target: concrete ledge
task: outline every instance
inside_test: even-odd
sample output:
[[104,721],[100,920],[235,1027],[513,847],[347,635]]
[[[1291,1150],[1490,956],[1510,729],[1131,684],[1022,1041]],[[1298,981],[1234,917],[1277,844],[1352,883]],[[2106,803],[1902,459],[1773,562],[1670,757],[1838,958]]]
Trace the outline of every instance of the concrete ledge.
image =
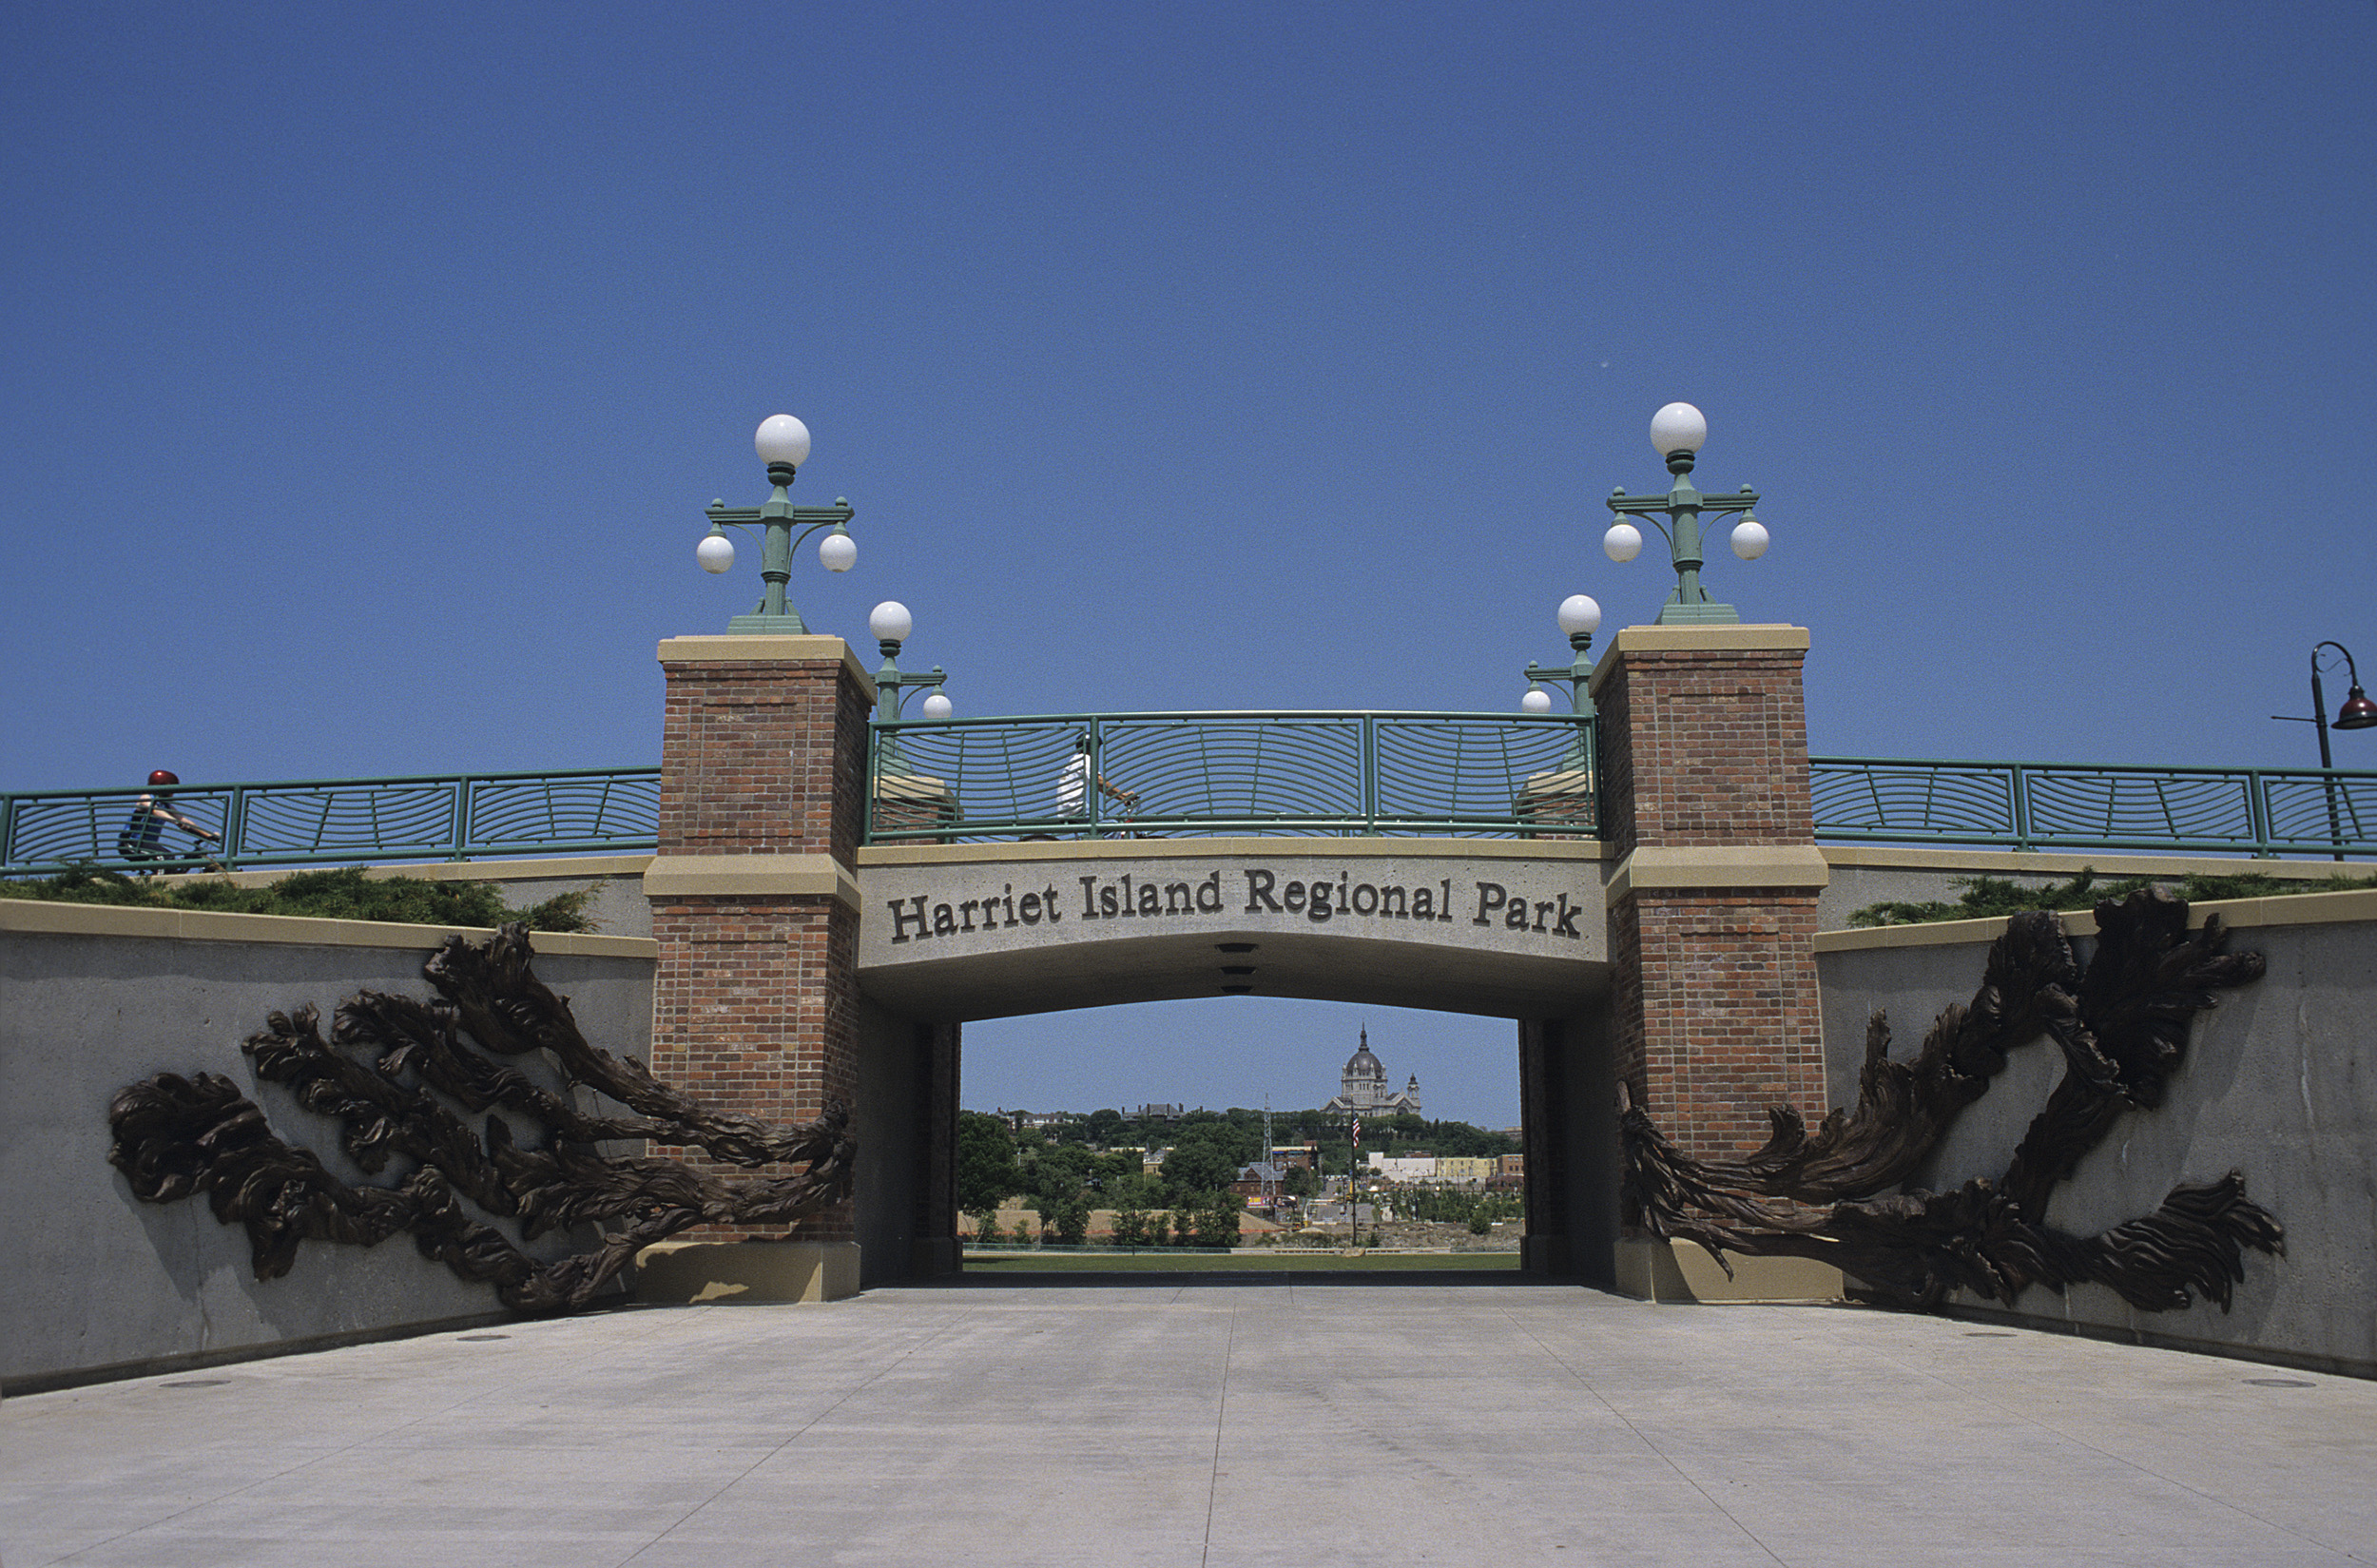
[[661,640],[656,658],[663,663],[757,663],[813,664],[838,660],[860,681],[871,703],[876,691],[872,675],[861,667],[855,652],[843,639],[827,635],[785,636],[747,634],[683,635]]
[[643,875],[643,891],[648,899],[661,900],[683,896],[760,895],[833,895],[856,913],[860,907],[860,893],[855,875],[827,854],[806,855],[655,855]]
[[[2330,892],[2277,895],[2263,898],[2201,901],[2190,905],[2190,928],[2198,929],[2215,913],[2232,929],[2377,921],[2377,888]],[[1814,951],[1823,953],[1987,943],[2005,931],[2006,917],[1819,932],[1814,939]],[[2097,929],[2093,911],[2069,911],[2060,915],[2068,936],[2095,936]]]
[[786,1303],[838,1301],[860,1293],[860,1248],[856,1243],[744,1242],[664,1242],[646,1249],[637,1257],[637,1297],[645,1303],[668,1305]]
[[[1011,842],[953,844],[906,843],[861,846],[857,857],[859,867],[1047,861],[1285,858],[1436,859],[1552,861],[1600,861],[1608,858],[1609,846],[1598,841],[1562,838],[1517,841],[1471,839],[1296,837],[1281,836],[1147,840],[1064,839],[1052,842]],[[1557,824],[1546,823],[1538,831],[1556,832]]]
[[1734,1272],[1731,1278],[1695,1243],[1632,1237],[1619,1239],[1614,1249],[1615,1287],[1620,1293],[1658,1303],[1754,1304],[1834,1302],[1845,1299],[1845,1281],[1842,1270],[1811,1260],[1788,1257],[1749,1257],[1729,1254]]
[[[409,878],[426,881],[484,882],[536,881],[640,877],[653,857],[647,852],[620,855],[498,861],[472,861],[375,864],[361,867],[367,880]],[[314,865],[281,865],[225,873],[179,873],[155,876],[154,883],[166,886],[203,881],[223,882],[242,887],[262,887],[305,871],[344,868],[354,862],[326,861]]]
[[[9,899],[0,900],[0,931],[33,934],[164,939],[432,951],[454,934],[480,940],[494,935],[490,929],[218,912],[99,905]],[[657,943],[650,939],[536,932],[531,934],[531,950],[538,954],[657,959]]]
[[2108,880],[2137,876],[2178,878],[2187,875],[2259,875],[2280,880],[2318,881],[2342,871],[2363,874],[2377,872],[2377,865],[2352,861],[2341,866],[2331,861],[2278,861],[2233,857],[2155,856],[2117,851],[2083,852],[2043,852],[1967,848],[1824,844],[1820,848],[1827,863],[1835,867],[1869,867],[1917,871],[1945,871],[2007,877],[2050,877],[2067,879],[2088,869]]
[[1620,663],[1618,655],[1630,653],[1676,652],[1806,652],[1811,645],[1808,629],[1782,624],[1669,626],[1645,625],[1622,628],[1613,636],[1608,652],[1594,665],[1587,688],[1596,695]]
[[1606,896],[1613,904],[1637,890],[1681,890],[1731,887],[1814,890],[1828,886],[1830,872],[1823,853],[1812,846],[1732,846],[1639,847],[1628,854],[1614,870],[1605,885]]

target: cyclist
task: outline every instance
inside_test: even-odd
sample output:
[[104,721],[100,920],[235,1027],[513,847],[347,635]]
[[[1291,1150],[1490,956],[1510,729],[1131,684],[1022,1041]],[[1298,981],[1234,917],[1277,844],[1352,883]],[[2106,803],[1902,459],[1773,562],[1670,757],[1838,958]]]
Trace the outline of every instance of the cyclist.
[[179,784],[178,775],[167,769],[156,769],[148,776],[149,792],[141,795],[118,838],[118,852],[128,861],[159,861],[182,858],[167,850],[162,842],[163,831],[167,824],[177,826],[201,841],[218,841],[220,835],[170,807],[171,787]]
[[1089,782],[1093,778],[1100,794],[1130,805],[1138,803],[1137,792],[1115,786],[1094,768],[1092,761],[1090,737],[1084,733],[1075,736],[1073,754],[1060,772],[1056,792],[1058,815],[1072,820],[1084,817]]

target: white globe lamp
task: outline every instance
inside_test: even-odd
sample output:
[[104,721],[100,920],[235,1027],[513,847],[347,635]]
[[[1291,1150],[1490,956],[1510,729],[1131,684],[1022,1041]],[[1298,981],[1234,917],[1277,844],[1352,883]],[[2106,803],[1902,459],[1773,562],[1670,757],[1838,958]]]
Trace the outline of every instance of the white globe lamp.
[[848,533],[837,531],[826,533],[820,543],[818,554],[821,564],[828,571],[836,573],[849,571],[855,564],[858,552],[855,541]]
[[1731,530],[1730,546],[1736,556],[1746,561],[1757,560],[1766,552],[1769,544],[1769,535],[1767,529],[1751,517],[1746,516]]
[[1639,554],[1644,541],[1641,532],[1632,524],[1620,522],[1612,526],[1606,532],[1604,538],[1604,551],[1611,560],[1621,564],[1632,561]]
[[937,691],[928,696],[922,706],[922,715],[929,720],[943,720],[949,718],[954,710],[952,701],[945,695]]
[[713,574],[724,573],[732,568],[736,554],[732,540],[721,532],[704,536],[697,546],[697,560],[703,571]]
[[777,414],[763,419],[755,432],[754,446],[760,459],[770,465],[783,464],[795,467],[805,461],[811,450],[811,437],[808,429],[800,419],[787,414]]
[[1708,429],[1705,417],[1694,405],[1678,401],[1662,406],[1652,416],[1650,429],[1652,443],[1662,458],[1677,451],[1697,452],[1705,442]]
[[905,642],[913,631],[913,616],[905,606],[896,601],[885,601],[876,606],[870,613],[868,623],[870,633],[879,642]]
[[1568,635],[1591,634],[1598,629],[1602,616],[1601,609],[1592,596],[1579,593],[1572,595],[1563,600],[1557,610],[1557,622],[1561,631]]
[[1522,711],[1532,714],[1548,713],[1552,707],[1552,699],[1549,693],[1539,687],[1531,687],[1525,694],[1521,702]]

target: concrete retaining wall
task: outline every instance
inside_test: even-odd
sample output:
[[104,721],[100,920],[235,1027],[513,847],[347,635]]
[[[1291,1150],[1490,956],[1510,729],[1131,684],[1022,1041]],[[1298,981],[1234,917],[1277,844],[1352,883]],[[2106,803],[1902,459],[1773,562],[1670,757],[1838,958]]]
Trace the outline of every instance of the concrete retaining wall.
[[[2250,1254],[2232,1311],[2202,1304],[2175,1313],[2135,1312],[2106,1287],[2083,1284],[2065,1297],[2037,1287],[2022,1296],[2013,1316],[2031,1323],[2377,1376],[2377,893],[2338,893],[2198,904],[2195,918],[2216,909],[2238,931],[2232,947],[2263,952],[2270,971],[2257,984],[2228,993],[2197,1029],[2162,1109],[2128,1113],[2056,1195],[2050,1221],[2070,1233],[2092,1234],[2154,1210],[2174,1185],[2244,1171],[2250,1197],[2275,1214],[2287,1229],[2286,1256]],[[2001,921],[1977,921],[1878,931],[1830,932],[1818,938],[1831,1103],[1853,1105],[1868,1012],[1886,1008],[1894,1034],[1893,1057],[1910,1056],[1943,1005],[1970,1000]],[[2009,1156],[2063,1070],[2059,1054],[2044,1039],[2019,1052],[1983,1098],[1964,1113],[1914,1185],[1943,1190],[1977,1175],[2002,1175]],[[2079,914],[2065,920],[2084,956],[2093,948],[2094,920]],[[1961,1306],[1996,1315],[1996,1305],[1960,1295]]]
[[[141,1203],[107,1161],[109,1099],[123,1086],[159,1072],[217,1072],[240,1083],[286,1139],[316,1151],[345,1180],[367,1180],[338,1152],[333,1124],[300,1110],[280,1085],[261,1085],[238,1045],[274,1012],[310,1001],[327,1017],[339,1000],[363,988],[429,997],[419,967],[447,933],[428,927],[6,901],[0,901],[0,1390],[11,1392],[492,1319],[500,1312],[492,1287],[462,1282],[399,1236],[371,1249],[308,1241],[289,1276],[261,1284],[252,1277],[243,1229],[217,1223],[202,1199],[163,1206]],[[613,1052],[647,1053],[653,944],[627,938],[537,936],[537,974],[567,997],[589,1037]],[[577,1238],[551,1235],[530,1249],[547,1256],[576,1249]]]

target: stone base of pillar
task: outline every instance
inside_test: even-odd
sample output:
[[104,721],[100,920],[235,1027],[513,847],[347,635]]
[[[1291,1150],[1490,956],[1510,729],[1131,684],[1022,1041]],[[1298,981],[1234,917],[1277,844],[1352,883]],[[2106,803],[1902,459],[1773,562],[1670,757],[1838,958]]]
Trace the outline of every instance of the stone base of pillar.
[[793,1303],[837,1301],[859,1294],[860,1249],[855,1242],[664,1242],[646,1249],[637,1256],[637,1298],[644,1303],[663,1305]]
[[1730,1279],[1697,1243],[1632,1236],[1616,1243],[1614,1259],[1617,1292],[1654,1303],[1767,1304],[1832,1302],[1845,1299],[1845,1277],[1840,1269],[1804,1258],[1728,1256],[1734,1271]]

